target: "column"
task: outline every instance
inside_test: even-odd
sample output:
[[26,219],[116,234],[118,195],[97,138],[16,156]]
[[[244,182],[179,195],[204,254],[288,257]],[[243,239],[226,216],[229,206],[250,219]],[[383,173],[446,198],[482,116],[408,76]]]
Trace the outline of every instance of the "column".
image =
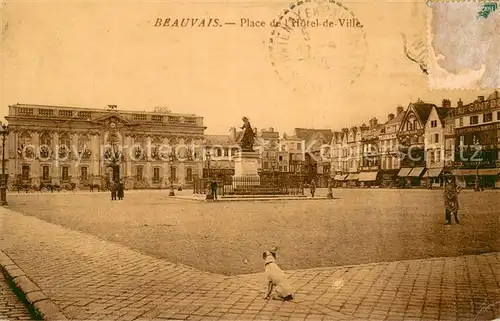
[[52,142],[51,147],[52,151],[51,156],[52,161],[51,162],[51,175],[52,183],[60,185],[61,167],[60,161],[58,159],[58,155],[59,135],[57,132],[53,132],[52,135]]
[[125,168],[126,184],[127,188],[132,188],[133,184],[132,175],[132,163],[131,158],[130,156],[133,151],[132,150],[132,139],[130,135],[126,135],[125,138],[125,144],[127,148],[123,151],[125,154]]
[[6,138],[5,156],[6,162],[6,174],[8,174],[8,182],[12,183],[15,179],[16,172],[17,154],[17,148],[15,144],[18,139],[20,133],[16,131],[12,131]]
[[162,174],[163,174],[162,184],[162,188],[165,187],[169,186],[169,179],[168,181],[169,175],[169,163],[167,162],[163,162]]
[[[32,182],[30,182],[34,185],[38,185],[40,184],[41,172],[40,163],[37,157],[36,157],[34,161],[32,161],[27,165],[30,165],[30,177],[32,178]],[[32,135],[32,139],[33,151],[37,156],[39,153],[39,147],[40,149],[39,139],[40,133],[36,131],[31,133]],[[25,160],[21,159],[21,165],[23,164]],[[20,168],[20,174],[22,169],[23,168]]]
[[180,185],[185,186],[186,184],[186,166],[185,162],[180,162],[178,166],[177,167],[177,177],[178,177],[177,181]]
[[100,143],[99,141],[100,137],[99,135],[95,133],[91,133],[90,136],[91,142],[90,146],[91,150],[91,166],[89,175],[92,175],[92,184],[99,184],[100,186],[101,180],[99,176],[101,175],[100,170]]
[[152,164],[150,158],[149,160],[149,156],[151,153],[151,142],[152,144],[151,136],[148,135],[146,138],[146,146],[143,146],[145,155],[144,156],[146,160],[145,173],[145,177],[147,186],[149,186],[152,184],[153,176]]
[[81,165],[80,160],[80,158],[78,154],[78,134],[76,133],[70,133],[71,143],[69,147],[70,153],[71,166],[69,175],[71,175],[71,182],[73,182],[79,184],[80,180],[79,175],[80,177],[79,166]]

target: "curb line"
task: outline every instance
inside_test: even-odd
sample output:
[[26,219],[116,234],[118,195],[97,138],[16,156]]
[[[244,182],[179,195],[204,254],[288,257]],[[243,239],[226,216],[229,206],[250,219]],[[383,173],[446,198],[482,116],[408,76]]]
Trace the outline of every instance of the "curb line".
[[28,308],[32,314],[44,320],[68,320],[65,315],[61,312],[59,307],[52,302],[33,281],[31,281],[25,273],[0,249],[0,269],[10,284],[14,287],[14,291],[18,296],[21,295],[21,300],[28,304]]
[[328,197],[302,198],[254,198],[250,197],[238,198],[222,198],[215,201],[211,200],[207,200],[202,198],[201,199],[185,197],[171,196],[168,198],[180,200],[198,202],[203,203],[222,202],[268,202],[291,201],[331,201],[340,199],[339,197],[327,198]]

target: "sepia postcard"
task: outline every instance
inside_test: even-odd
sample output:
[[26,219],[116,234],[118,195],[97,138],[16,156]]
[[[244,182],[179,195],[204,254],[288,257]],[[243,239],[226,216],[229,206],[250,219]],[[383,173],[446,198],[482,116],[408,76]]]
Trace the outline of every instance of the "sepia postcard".
[[500,1],[423,0],[106,0],[3,0],[0,4],[1,47],[0,80],[1,159],[0,196],[0,321],[15,320],[440,320],[500,320]]

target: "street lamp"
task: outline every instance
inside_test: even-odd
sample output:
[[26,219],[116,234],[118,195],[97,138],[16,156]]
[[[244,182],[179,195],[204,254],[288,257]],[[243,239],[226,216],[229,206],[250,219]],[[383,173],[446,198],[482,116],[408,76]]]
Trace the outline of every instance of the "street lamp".
[[479,167],[481,163],[480,161],[481,159],[482,154],[482,150],[478,139],[474,143],[476,151],[477,151],[478,147],[480,151],[479,152],[480,158],[477,162],[476,169],[476,173],[474,185],[474,191],[479,191]]
[[2,137],[2,177],[0,189],[1,203],[2,206],[7,205],[6,194],[6,189],[7,181],[5,173],[5,145],[6,139],[9,133],[7,124],[2,124],[0,129]]

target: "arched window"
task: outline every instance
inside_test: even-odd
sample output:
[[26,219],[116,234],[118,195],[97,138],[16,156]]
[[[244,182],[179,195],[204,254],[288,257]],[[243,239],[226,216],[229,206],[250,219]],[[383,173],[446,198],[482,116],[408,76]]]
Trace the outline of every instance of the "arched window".
[[89,149],[90,147],[90,139],[88,135],[84,134],[82,136],[81,134],[79,138],[78,139],[78,146],[79,150]]
[[23,147],[31,144],[31,135],[27,132],[22,132],[19,138],[19,145]]
[[160,151],[163,144],[163,142],[161,138],[159,137],[154,137],[152,140],[151,153],[151,157],[154,159],[159,159],[160,157]]
[[133,155],[135,159],[136,160],[143,159],[146,155],[145,141],[145,137],[143,136],[136,136],[135,138],[134,136]]
[[45,145],[50,147],[52,143],[52,139],[49,133],[47,132],[45,132],[41,134],[40,139],[40,144],[41,146]]
[[63,134],[59,136],[59,144],[58,148],[59,156],[60,158],[64,158],[68,156],[71,151],[70,149],[71,143],[71,139],[69,134],[67,133],[63,133]]
[[64,133],[59,136],[59,146],[64,146],[68,148],[70,148],[71,143],[71,139],[69,134],[68,133]]

